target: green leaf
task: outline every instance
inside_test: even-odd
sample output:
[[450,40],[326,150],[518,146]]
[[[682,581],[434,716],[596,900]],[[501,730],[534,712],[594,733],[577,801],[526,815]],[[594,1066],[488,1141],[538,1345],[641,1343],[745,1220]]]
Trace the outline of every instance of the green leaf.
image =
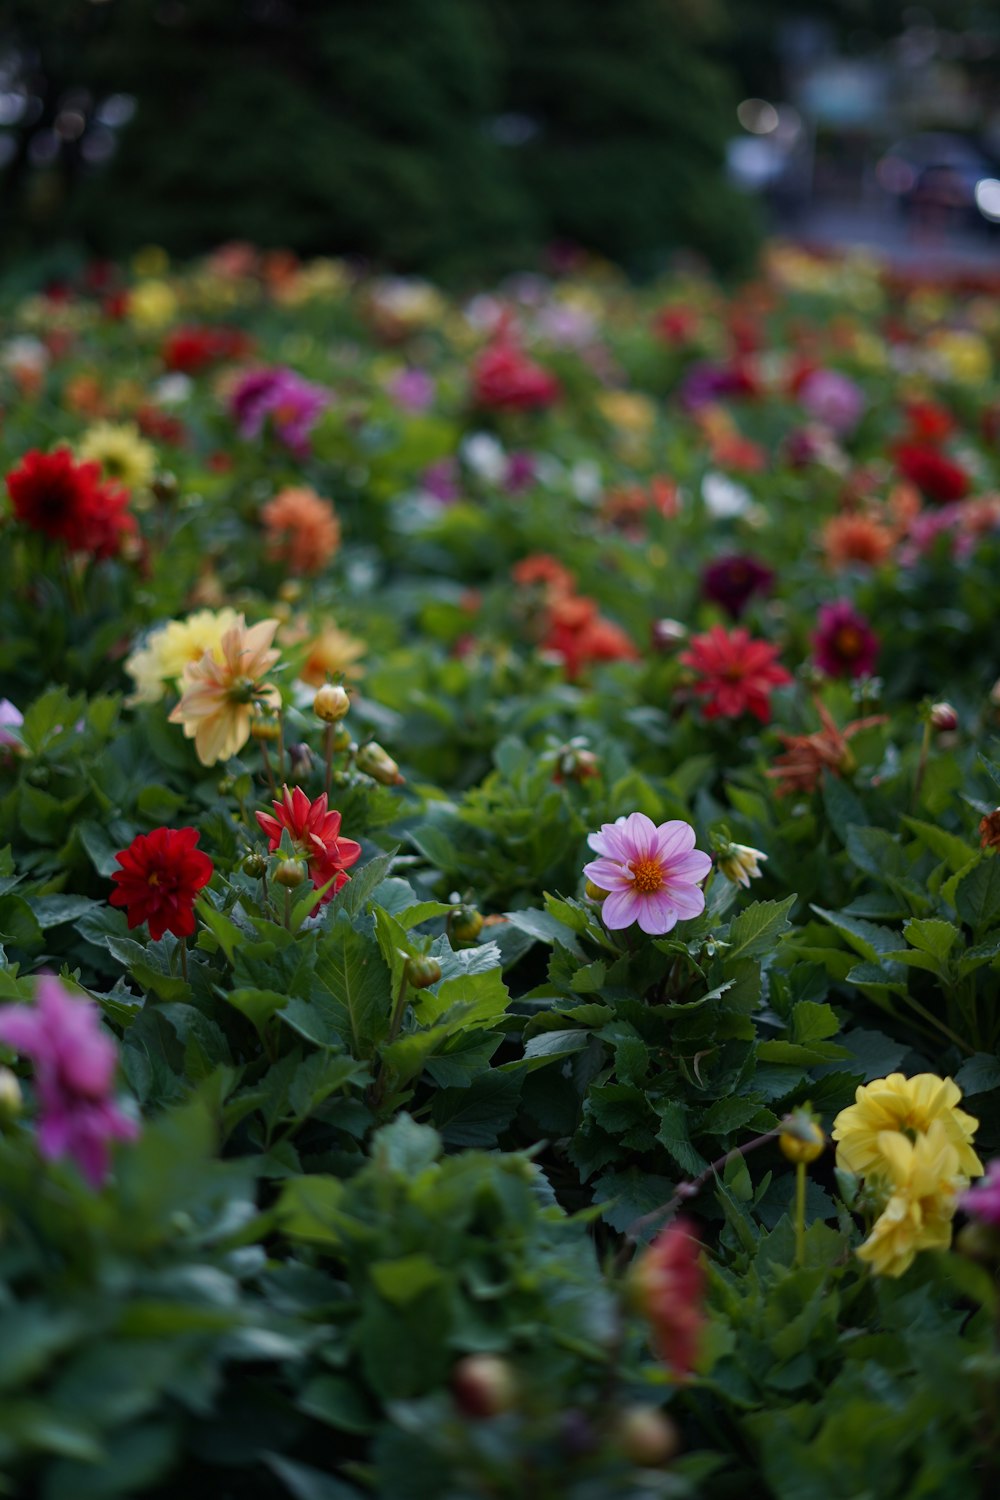
[[361,1492],[328,1474],[282,1456],[272,1453],[263,1455],[265,1461],[273,1472],[284,1484],[294,1500],[361,1500]]
[[521,1076],[492,1070],[478,1078],[469,1089],[442,1089],[435,1095],[431,1109],[431,1116],[445,1142],[452,1146],[475,1147],[493,1147],[499,1135],[513,1119],[519,1101],[521,1086]]
[[875,963],[881,955],[886,955],[900,949],[899,934],[892,930],[861,919],[849,917],[843,913],[829,911],[813,904],[810,909],[845,935],[852,948],[863,957]]
[[656,1138],[687,1175],[698,1175],[708,1164],[691,1144],[688,1133],[687,1112],[679,1101],[673,1100],[657,1107],[661,1122]]
[[955,1081],[964,1094],[969,1096],[986,1093],[1000,1088],[1000,1060],[994,1054],[976,1053],[964,1060],[955,1075]]
[[441,1138],[436,1130],[417,1122],[404,1111],[390,1124],[379,1129],[373,1136],[371,1157],[379,1168],[411,1180],[439,1158],[442,1148]]
[[[376,943],[352,927],[345,913],[339,913],[336,921],[321,941],[315,971],[316,979],[328,993],[333,1003],[330,1011],[345,1042],[357,1056],[369,1057],[376,1042],[387,1034],[393,1005],[390,973],[382,959]],[[295,1015],[301,1020],[302,1008],[296,1006]]]
[[249,1019],[260,1036],[264,1036],[268,1021],[287,1004],[287,996],[272,990],[248,987],[227,991],[222,987],[216,987],[216,993],[231,1006]]
[[788,913],[798,898],[793,894],[781,901],[754,902],[733,918],[730,924],[728,941],[729,945],[725,953],[725,964],[740,958],[762,957],[775,947],[779,938],[789,928]]
[[994,926],[1000,918],[1000,861],[996,857],[982,860],[962,879],[957,888],[955,904],[959,916],[976,932]]
[[909,816],[905,816],[901,819],[905,826],[915,833],[920,842],[939,859],[945,862],[954,874],[963,869],[977,852],[962,839],[940,827]]
[[908,920],[904,927],[904,934],[908,942],[914,947],[940,961],[946,960],[960,934],[958,928],[952,923],[942,919],[931,918],[915,919]]
[[336,1246],[342,1245],[342,1237],[336,1226],[340,1222],[345,1186],[339,1179],[315,1174],[292,1178],[284,1183],[275,1211],[277,1220],[283,1233],[290,1238]]
[[412,1301],[433,1286],[440,1284],[446,1279],[442,1270],[423,1252],[415,1252],[406,1256],[391,1260],[377,1261],[370,1266],[369,1275],[379,1294],[394,1305],[402,1306]]

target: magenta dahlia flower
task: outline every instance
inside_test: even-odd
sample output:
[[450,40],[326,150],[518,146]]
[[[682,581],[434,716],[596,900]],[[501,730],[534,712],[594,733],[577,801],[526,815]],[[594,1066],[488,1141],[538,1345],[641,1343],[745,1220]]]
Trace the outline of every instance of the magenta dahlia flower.
[[817,629],[813,636],[815,663],[827,676],[854,678],[872,673],[876,665],[880,643],[865,617],[857,611],[849,601],[841,600],[820,607],[817,622]]
[[958,1199],[958,1205],[969,1217],[995,1228],[1000,1228],[1000,1159],[996,1159],[988,1164],[985,1177],[977,1184],[964,1192]]
[[42,1155],[51,1161],[70,1156],[93,1187],[100,1187],[108,1173],[108,1144],[113,1139],[130,1140],[138,1136],[138,1124],[121,1112],[112,1095],[118,1053],[110,1036],[102,1030],[99,1009],[91,1000],[72,996],[53,975],[43,975],[38,982],[34,1006],[16,1004],[0,1007],[0,1041],[18,1053],[31,1058],[35,1066],[35,1084],[39,1105],[38,1146]]
[[671,931],[678,921],[693,919],[703,912],[706,900],[700,886],[712,867],[709,855],[695,849],[695,832],[687,822],[675,820],[657,826],[643,813],[634,813],[589,835],[588,844],[600,857],[584,866],[584,874],[594,885],[608,893],[602,904],[602,920],[610,930],[625,928],[636,922],[647,934],[658,935]]

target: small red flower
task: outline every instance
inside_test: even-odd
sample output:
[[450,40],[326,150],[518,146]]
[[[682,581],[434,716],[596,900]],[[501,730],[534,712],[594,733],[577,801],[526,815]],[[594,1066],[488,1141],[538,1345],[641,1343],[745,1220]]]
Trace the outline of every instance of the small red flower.
[[100,465],[95,462],[77,462],[68,448],[61,447],[48,454],[33,449],[24,455],[20,465],[7,475],[7,487],[16,517],[27,526],[66,546],[71,551],[89,553],[98,558],[110,557],[118,552],[124,539],[136,533],[136,519],[129,513],[129,493],[113,483],[102,480]]
[[928,500],[944,504],[955,502],[965,498],[970,488],[970,479],[964,468],[929,443],[910,442],[898,444],[895,453],[896,466],[901,475],[915,485]]
[[560,395],[559,383],[553,375],[532,360],[505,333],[479,355],[472,372],[474,405],[491,410],[540,410],[552,405]]
[[543,648],[562,657],[569,679],[576,680],[587,667],[603,662],[638,659],[639,653],[630,639],[619,626],[599,614],[595,601],[585,596],[565,595],[556,597],[549,602],[547,632],[542,642]]
[[770,695],[773,689],[790,683],[793,679],[777,660],[777,649],[766,641],[753,640],[745,629],[735,628],[728,633],[721,625],[715,625],[707,632],[692,638],[689,650],[680,655],[679,661],[696,673],[693,691],[705,700],[703,707],[706,718],[737,718],[748,711],[765,724],[770,719]]
[[189,936],[195,931],[194,902],[198,891],[208,883],[213,873],[213,863],[206,854],[195,848],[200,835],[194,827],[173,830],[162,826],[145,835],[137,835],[128,848],[117,853],[115,857],[122,867],[111,876],[118,888],[109,896],[112,905],[126,908],[129,929],[148,921],[150,936],[157,941],[168,931],[179,937]]
[[665,1364],[678,1375],[687,1375],[694,1367],[704,1316],[702,1309],[704,1277],[699,1257],[701,1246],[694,1237],[691,1225],[682,1218],[668,1225],[638,1259],[632,1272],[632,1280],[639,1306],[650,1322],[656,1351]]
[[348,881],[347,869],[357,861],[361,853],[361,846],[353,840],[339,837],[341,814],[335,810],[328,810],[328,799],[325,793],[312,802],[298,786],[292,791],[285,785],[282,800],[273,802],[274,814],[256,812],[257,821],[269,840],[269,852],[274,853],[279,847],[283,831],[287,831],[297,852],[307,860],[311,879],[317,888],[333,879],[334,883],[322,898],[321,904],[328,902]]

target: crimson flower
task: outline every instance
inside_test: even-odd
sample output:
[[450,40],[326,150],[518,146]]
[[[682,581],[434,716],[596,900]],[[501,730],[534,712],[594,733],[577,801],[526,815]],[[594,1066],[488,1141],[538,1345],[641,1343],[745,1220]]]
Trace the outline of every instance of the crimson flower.
[[694,1237],[691,1224],[683,1219],[676,1219],[665,1228],[637,1260],[630,1276],[639,1306],[650,1322],[657,1352],[664,1363],[678,1375],[686,1375],[693,1369],[704,1319],[702,1308],[704,1278],[700,1260],[701,1245]]
[[748,711],[765,724],[770,719],[770,694],[773,689],[790,683],[793,679],[777,660],[777,649],[766,641],[753,640],[744,628],[736,628],[728,632],[720,625],[715,625],[707,632],[691,638],[690,649],[680,655],[679,661],[695,673],[693,691],[704,700],[703,709],[706,718],[737,718]]
[[819,612],[818,628],[812,639],[816,663],[825,674],[832,677],[857,677],[870,674],[875,668],[880,642],[866,619],[846,599],[822,606]]
[[961,466],[932,445],[918,442],[906,442],[898,445],[895,451],[895,460],[899,472],[919,489],[929,501],[945,504],[964,499],[970,488],[970,478]]
[[208,883],[213,873],[213,863],[205,853],[195,848],[200,835],[194,827],[186,827],[176,830],[160,827],[147,834],[137,835],[128,848],[117,853],[115,857],[122,867],[111,876],[118,888],[109,896],[112,905],[126,908],[129,929],[148,921],[150,936],[157,941],[168,931],[179,937],[189,936],[195,931],[194,902],[198,891]]
[[111,557],[121,550],[122,541],[136,532],[135,518],[128,512],[129,493],[114,483],[102,480],[100,465],[96,462],[77,462],[68,448],[61,447],[48,454],[33,449],[24,455],[20,465],[7,475],[6,483],[16,518],[29,527],[64,545],[71,551],[88,553],[98,558]]
[[774,581],[773,571],[751,555],[734,554],[718,558],[707,566],[702,574],[701,589],[703,597],[720,606],[734,619],[741,615],[755,594],[768,592]]
[[504,335],[482,352],[476,361],[472,371],[474,405],[492,410],[540,410],[552,405],[560,395],[559,383],[553,375],[528,357],[508,336]]
[[348,881],[347,869],[361,856],[361,846],[353,840],[339,837],[342,816],[338,810],[328,810],[328,799],[325,793],[312,802],[298,786],[292,791],[285,785],[281,801],[273,801],[274,815],[256,812],[257,821],[269,840],[269,852],[274,853],[279,847],[283,832],[288,832],[297,853],[307,860],[311,880],[318,889],[332,879],[333,883],[318,905],[328,902]]

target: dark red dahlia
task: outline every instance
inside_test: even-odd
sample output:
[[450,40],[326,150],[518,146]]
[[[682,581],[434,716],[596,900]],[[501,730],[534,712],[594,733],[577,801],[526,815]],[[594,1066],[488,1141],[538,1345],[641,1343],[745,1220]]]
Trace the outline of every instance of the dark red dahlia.
[[774,573],[754,556],[734,554],[721,557],[707,566],[702,574],[701,591],[704,598],[719,605],[734,619],[740,618],[753,596],[769,592],[774,580]]
[[506,334],[498,339],[480,354],[473,369],[473,399],[476,406],[492,410],[538,410],[546,408],[559,398],[560,384],[553,375],[528,357]]
[[68,448],[61,447],[48,454],[33,449],[24,456],[19,466],[8,474],[6,482],[15,515],[22,523],[56,541],[60,541],[71,551],[89,553],[98,558],[113,556],[119,552],[123,539],[136,533],[136,522],[129,510],[129,493],[115,484],[102,479],[100,465],[95,462],[77,462]]
[[194,903],[198,892],[212,877],[214,867],[210,858],[195,847],[199,839],[199,831],[190,826],[175,830],[161,827],[146,835],[138,834],[127,849],[118,852],[115,857],[122,868],[111,876],[117,887],[110,896],[111,905],[126,908],[129,929],[147,921],[151,937],[157,941],[168,931],[179,937],[190,936],[195,930]]
[[915,485],[929,501],[946,504],[962,500],[970,490],[970,478],[963,468],[935,447],[925,443],[900,443],[895,450],[896,465],[901,475]]

